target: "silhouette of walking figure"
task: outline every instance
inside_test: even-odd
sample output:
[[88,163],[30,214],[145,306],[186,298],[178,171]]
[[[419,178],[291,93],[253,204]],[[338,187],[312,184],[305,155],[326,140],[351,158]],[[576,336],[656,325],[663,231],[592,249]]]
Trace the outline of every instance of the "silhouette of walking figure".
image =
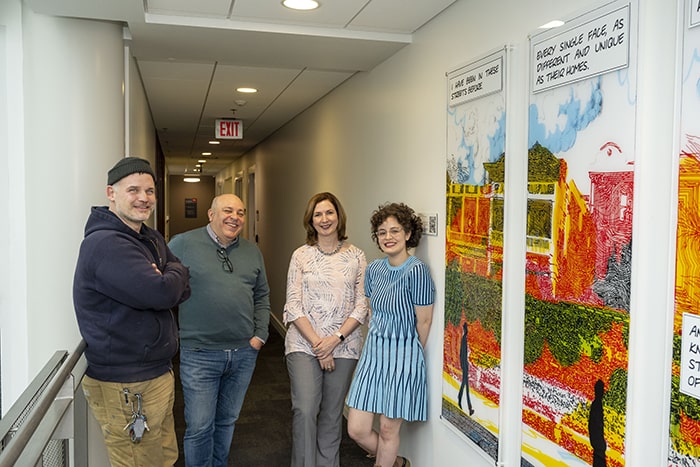
[[458,404],[462,411],[462,396],[466,388],[466,396],[468,405],[469,415],[473,415],[474,411],[471,404],[468,379],[469,375],[468,347],[467,343],[468,329],[466,321],[463,325],[463,334],[461,339],[460,352],[460,364],[462,372],[462,380],[458,395]]
[[591,404],[588,423],[590,443],[593,449],[593,456],[592,467],[606,467],[606,442],[604,438],[604,427],[603,406],[604,384],[602,380],[598,379],[595,384],[594,389],[595,397]]

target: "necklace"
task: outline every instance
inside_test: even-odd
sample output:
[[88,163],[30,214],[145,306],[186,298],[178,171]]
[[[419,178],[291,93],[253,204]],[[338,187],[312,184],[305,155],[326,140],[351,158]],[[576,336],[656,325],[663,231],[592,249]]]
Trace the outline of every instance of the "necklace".
[[328,252],[324,251],[317,242],[316,247],[317,248],[319,252],[326,256],[330,256],[334,255],[339,252],[344,243],[344,241],[340,241],[337,245],[332,251]]

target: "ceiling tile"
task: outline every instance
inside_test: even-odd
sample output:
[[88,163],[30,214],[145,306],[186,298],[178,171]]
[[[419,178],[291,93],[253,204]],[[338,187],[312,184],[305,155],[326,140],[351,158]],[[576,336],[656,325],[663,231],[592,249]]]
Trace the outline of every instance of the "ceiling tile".
[[236,0],[233,10],[231,20],[237,20],[267,22],[306,25],[329,28],[344,28],[362,8],[368,0],[321,1],[321,7],[315,10],[303,11],[295,11],[283,6],[281,0],[266,1],[256,0]]
[[349,27],[351,29],[374,31],[402,33],[410,34],[414,32],[429,20],[441,12],[457,0],[379,0],[373,0],[355,17]]

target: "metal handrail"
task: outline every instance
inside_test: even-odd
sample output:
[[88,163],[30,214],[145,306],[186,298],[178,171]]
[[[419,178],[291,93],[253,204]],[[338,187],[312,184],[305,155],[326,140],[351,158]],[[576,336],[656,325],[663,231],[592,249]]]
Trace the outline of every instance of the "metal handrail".
[[[84,351],[86,344],[82,340],[70,356],[67,351],[57,351],[7,413],[0,421],[0,439],[5,444],[0,455],[0,467],[10,467],[16,465],[34,465],[41,455],[42,451],[61,422],[73,399],[73,389],[72,384],[69,397],[57,397],[71,376],[73,370]],[[36,405],[31,406],[36,399]]]

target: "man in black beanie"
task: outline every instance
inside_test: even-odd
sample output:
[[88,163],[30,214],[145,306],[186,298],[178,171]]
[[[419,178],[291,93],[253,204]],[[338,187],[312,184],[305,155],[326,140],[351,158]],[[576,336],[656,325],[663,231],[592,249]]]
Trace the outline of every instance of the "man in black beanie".
[[74,306],[81,334],[87,345],[85,353],[88,364],[82,387],[91,410],[101,426],[111,465],[135,466],[172,466],[179,456],[173,418],[174,386],[172,359],[178,350],[177,326],[171,309],[189,297],[189,272],[168,248],[161,234],[145,225],[155,206],[155,175],[148,161],[133,156],[119,160],[108,173],[106,193],[110,205],[92,208],[85,229],[85,236],[81,245],[74,278],[73,291]]
[[107,185],[113,185],[123,178],[133,173],[148,174],[153,178],[154,185],[156,177],[148,160],[135,157],[125,157],[116,163],[113,168],[109,170]]

